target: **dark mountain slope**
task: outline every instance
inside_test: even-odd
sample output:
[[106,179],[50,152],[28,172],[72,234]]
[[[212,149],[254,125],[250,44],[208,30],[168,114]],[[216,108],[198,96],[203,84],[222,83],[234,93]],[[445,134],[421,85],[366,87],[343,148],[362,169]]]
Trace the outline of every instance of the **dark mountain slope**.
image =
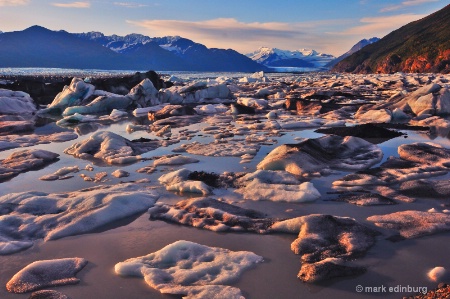
[[435,72],[450,73],[450,4],[446,7],[420,20],[408,24],[392,32],[377,42],[367,46],[337,64],[332,71],[343,72],[366,73],[382,72],[380,73],[390,73],[399,71],[406,72]]

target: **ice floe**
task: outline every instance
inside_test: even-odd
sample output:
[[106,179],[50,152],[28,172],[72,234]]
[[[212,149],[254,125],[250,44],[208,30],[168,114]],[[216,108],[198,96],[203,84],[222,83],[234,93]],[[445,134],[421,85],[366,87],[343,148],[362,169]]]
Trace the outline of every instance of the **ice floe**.
[[34,191],[8,194],[0,197],[0,206],[2,210],[2,216],[0,216],[0,239],[3,245],[30,245],[28,244],[18,244],[17,241],[24,242],[31,242],[37,239],[53,240],[73,235],[86,233],[95,229],[147,210],[154,205],[159,196],[155,193],[132,184],[119,184],[112,186],[100,186],[67,193],[49,193]]
[[33,114],[35,113],[37,109],[32,98],[27,93],[19,91],[13,91],[4,89],[0,89],[0,114],[12,114],[16,115]]
[[161,204],[157,204],[148,211],[152,220],[162,220],[214,231],[233,231],[240,232],[245,231],[250,232],[265,233],[274,220],[269,218],[265,214],[252,210],[243,208],[212,198],[194,198],[181,201],[174,205]]
[[277,147],[272,151],[257,165],[257,169],[268,170],[284,170],[296,175],[306,175],[319,172],[322,173],[331,169],[354,170],[361,170],[369,167],[381,161],[383,155],[382,151],[378,146],[356,137],[343,137],[332,135],[313,139],[308,139],[297,144],[288,144]]
[[39,144],[44,144],[54,142],[63,142],[73,140],[78,138],[78,135],[72,132],[60,132],[44,135],[39,135],[35,134],[27,135],[16,135],[12,134],[3,136],[0,136],[0,151],[13,148],[22,147],[26,147],[33,146]]
[[153,164],[155,167],[161,165],[179,165],[199,162],[199,160],[191,157],[176,155],[177,156],[167,157],[162,157],[158,159],[154,160]]
[[27,298],[30,299],[70,299],[68,296],[60,292],[52,290],[39,290],[41,291],[36,291],[30,294],[31,295]]
[[[221,248],[211,247],[187,241],[180,240],[174,243],[170,244],[158,251],[145,256],[129,259],[115,265],[115,272],[120,275],[125,276],[135,276],[144,278],[146,283],[153,288],[165,293],[177,294],[186,292],[196,294],[204,294],[202,298],[213,292],[213,290],[218,291],[218,294],[236,296],[236,291],[228,289],[224,284],[232,283],[246,270],[263,261],[263,258],[251,252],[241,251],[236,252]],[[219,286],[216,288],[211,288],[211,286]]]
[[45,260],[37,261],[30,264],[21,270],[12,277],[6,285],[6,289],[10,292],[15,293],[24,293],[47,287],[50,287],[80,283],[80,280],[74,276],[87,265],[87,261],[82,258],[62,258],[64,259]]
[[430,212],[407,210],[409,211],[402,211],[384,215],[376,215],[368,217],[367,220],[374,222],[377,226],[398,231],[399,235],[404,238],[414,238],[450,230],[450,215],[445,213],[435,212]]
[[64,167],[58,170],[52,174],[42,176],[41,178],[40,176],[40,180],[51,181],[55,180],[62,179],[68,174],[70,173],[74,173],[79,172],[79,168],[78,166],[74,166],[72,167]]
[[444,175],[448,172],[448,167],[450,164],[450,150],[434,143],[414,143],[412,144],[404,144],[399,146],[398,151],[400,158],[393,157],[389,157],[387,161],[383,163],[378,167],[344,176],[342,179],[333,182],[333,187],[339,189],[357,189],[362,186],[379,185],[390,185],[407,181],[420,179]]
[[58,154],[43,150],[38,150],[35,149],[31,150],[22,150],[14,152],[5,159],[0,161],[0,182],[4,181],[13,177],[23,172],[41,168],[54,162],[58,160],[59,154]]
[[289,202],[309,202],[314,201],[322,196],[312,183],[308,182],[293,184],[287,184],[283,183],[279,184],[273,183],[263,183],[260,179],[256,178],[248,181],[241,180],[239,181],[245,185],[235,191],[241,193],[245,199],[252,200],[284,201]]
[[260,149],[260,145],[254,144],[247,144],[240,142],[229,142],[225,143],[215,142],[204,144],[197,142],[189,144],[185,144],[182,146],[188,153],[193,154],[207,156],[223,157],[224,156],[241,156],[245,154],[255,155]]
[[359,274],[365,271],[360,267],[355,267],[347,265],[345,261],[364,255],[370,247],[374,246],[377,232],[361,224],[354,219],[346,217],[338,217],[329,215],[311,214],[313,215],[304,216],[277,222],[272,225],[271,230],[277,232],[298,233],[298,237],[291,245],[291,250],[296,254],[301,255],[302,265],[298,277],[305,282],[315,282],[335,277],[345,276]]
[[83,159],[100,159],[109,164],[122,164],[135,162],[141,159],[140,153],[141,154],[157,148],[162,144],[157,140],[141,140],[131,141],[117,134],[107,131],[100,131],[93,134],[87,139],[81,142],[73,144],[73,145],[65,150],[64,153]]

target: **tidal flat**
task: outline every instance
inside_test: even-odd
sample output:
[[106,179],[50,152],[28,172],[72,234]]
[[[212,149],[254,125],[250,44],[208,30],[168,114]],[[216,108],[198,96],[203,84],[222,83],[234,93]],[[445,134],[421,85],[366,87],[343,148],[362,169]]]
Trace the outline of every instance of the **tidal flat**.
[[27,272],[39,289],[54,290],[71,298],[170,298],[169,294],[191,298],[309,298],[359,298],[363,295],[399,298],[436,288],[439,282],[448,282],[450,221],[450,179],[448,172],[450,165],[450,76],[438,74],[384,74],[362,75],[321,73],[287,74],[177,74],[164,76],[156,83],[145,76],[130,90],[107,85],[88,76],[73,79],[48,102],[36,105],[32,95],[8,89],[9,80],[0,85],[0,222],[0,298],[28,298],[33,290],[23,294],[8,292],[6,286],[17,272],[36,261],[82,258],[88,263],[73,276],[58,279],[58,267],[44,267],[45,276],[57,277],[49,285]]

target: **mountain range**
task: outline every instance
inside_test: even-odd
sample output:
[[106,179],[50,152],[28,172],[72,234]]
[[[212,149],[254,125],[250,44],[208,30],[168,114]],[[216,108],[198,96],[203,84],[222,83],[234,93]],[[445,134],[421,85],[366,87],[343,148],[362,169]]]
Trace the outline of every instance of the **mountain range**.
[[450,4],[442,9],[422,19],[410,23],[392,32],[377,42],[367,46],[346,58],[337,64],[332,71],[341,72],[368,73],[380,72],[383,73],[389,73],[401,71],[410,73],[419,72],[427,72],[450,73]]
[[106,36],[98,32],[75,34],[64,31],[53,31],[40,26],[33,26],[22,31],[5,32],[0,35],[0,67],[45,67],[131,70],[188,71],[240,71],[245,72],[268,71],[268,68],[231,49],[224,49],[208,48],[203,45],[181,37],[174,37],[152,38],[137,34],[133,34],[122,37],[116,35]]
[[296,68],[313,68],[318,69],[323,68],[326,64],[335,59],[336,58],[332,55],[316,52],[318,51],[307,49],[302,49],[293,51],[276,49],[278,48],[261,47],[257,51],[247,54],[246,55],[253,60],[268,67],[273,68],[287,67]]

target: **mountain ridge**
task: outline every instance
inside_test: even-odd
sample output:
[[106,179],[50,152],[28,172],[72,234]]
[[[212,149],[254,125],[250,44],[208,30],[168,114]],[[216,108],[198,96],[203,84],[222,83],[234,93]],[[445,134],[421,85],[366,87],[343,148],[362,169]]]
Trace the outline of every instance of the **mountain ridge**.
[[350,50],[343,54],[338,57],[327,64],[326,67],[331,68],[337,64],[339,62],[360,50],[366,46],[376,42],[380,40],[381,39],[377,37],[373,37],[369,39],[363,39],[361,40],[350,48]]
[[132,34],[122,37],[117,35],[107,36],[100,32],[93,31],[86,33],[69,33],[63,30],[53,31],[41,26],[35,25],[21,31],[5,32],[0,35],[0,67],[47,67],[70,68],[133,70],[146,70],[151,69],[161,71],[241,71],[245,72],[268,71],[268,68],[253,61],[249,58],[233,50],[218,49],[214,48],[209,49],[205,46],[186,39],[171,37],[173,42],[190,44],[181,54],[160,46],[157,41],[167,41],[167,38],[152,38],[138,34]]
[[383,37],[380,41],[367,46],[338,63],[332,70],[338,72],[369,73],[391,73],[400,71],[409,73],[422,72],[450,73],[450,21],[450,4],[440,10],[429,15],[419,20],[407,24]]

